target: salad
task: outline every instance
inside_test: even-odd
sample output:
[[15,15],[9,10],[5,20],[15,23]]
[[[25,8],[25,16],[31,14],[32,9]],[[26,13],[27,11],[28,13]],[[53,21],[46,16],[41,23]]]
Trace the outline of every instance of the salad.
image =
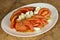
[[31,7],[27,7],[21,8],[16,11],[11,15],[10,20],[10,24],[11,22],[10,27],[12,29],[16,29],[16,31],[23,32],[32,32],[37,31],[44,27],[50,22],[47,21],[51,19],[50,18],[51,13],[49,9],[47,8],[35,7],[29,6]]

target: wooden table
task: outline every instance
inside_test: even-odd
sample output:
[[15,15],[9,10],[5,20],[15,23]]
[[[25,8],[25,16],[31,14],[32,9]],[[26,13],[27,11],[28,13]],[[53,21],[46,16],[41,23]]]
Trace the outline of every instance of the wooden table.
[[[42,3],[40,2],[45,3],[49,3],[53,5],[57,8],[59,13],[59,17],[60,17],[60,4],[60,0],[0,0],[0,25],[1,23],[1,21],[4,16],[14,9],[27,4],[34,3],[38,3],[36,2]],[[30,37],[27,38],[17,37],[15,37],[10,35],[6,33],[2,30],[1,25],[0,27],[0,40],[60,40],[60,18],[59,18],[58,21],[54,27],[49,31],[43,34],[38,36],[28,38]]]

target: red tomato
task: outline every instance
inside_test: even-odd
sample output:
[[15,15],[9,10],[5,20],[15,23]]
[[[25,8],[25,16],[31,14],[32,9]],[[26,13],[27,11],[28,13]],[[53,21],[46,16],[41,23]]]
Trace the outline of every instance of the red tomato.
[[21,22],[17,22],[19,23],[16,23],[15,27],[17,31],[19,31],[23,32],[27,30],[27,27],[21,24]]
[[40,15],[41,15],[46,18],[50,16],[50,10],[47,8],[44,8],[40,9],[41,10],[37,13]]
[[35,7],[24,7],[30,11],[34,11],[35,9]]
[[22,22],[24,23],[23,24],[29,28],[29,29],[33,31],[34,29],[34,28],[31,23],[27,20],[26,20]]
[[34,17],[40,19],[44,19],[46,17],[42,17],[44,16],[37,14],[39,15],[35,15]]
[[14,28],[15,26],[15,21],[17,17],[16,15],[12,20],[11,23],[11,28]]
[[34,27],[42,27],[43,25],[40,19],[38,18],[32,18],[28,20],[30,21],[30,22],[33,26]]
[[36,26],[42,28],[43,27],[43,23],[42,22],[40,18],[38,21],[37,19],[35,23],[39,25]]
[[41,20],[44,25],[48,24],[48,21],[45,19],[41,19]]
[[10,27],[11,29],[15,28],[15,22],[12,23],[12,21]]

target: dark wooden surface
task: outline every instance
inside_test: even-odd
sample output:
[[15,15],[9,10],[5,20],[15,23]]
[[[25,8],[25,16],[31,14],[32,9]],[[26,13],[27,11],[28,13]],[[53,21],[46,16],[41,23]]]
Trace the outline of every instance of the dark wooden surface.
[[[5,15],[7,15],[11,10],[12,12],[12,10],[24,5],[34,3],[49,3],[55,6],[57,9],[59,13],[59,17],[60,17],[60,0],[0,0],[0,23],[1,25],[1,21]],[[0,24],[0,40],[60,40],[60,18],[59,18],[57,24],[49,31],[43,34],[38,36],[32,37],[28,38],[30,37],[27,38],[15,37],[8,34],[6,34],[2,29]]]

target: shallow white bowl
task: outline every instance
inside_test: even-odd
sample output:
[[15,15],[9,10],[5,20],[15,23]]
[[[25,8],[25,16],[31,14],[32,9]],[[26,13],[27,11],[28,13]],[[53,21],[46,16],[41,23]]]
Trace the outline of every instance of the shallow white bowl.
[[8,13],[3,19],[1,23],[1,26],[4,31],[9,34],[14,36],[21,37],[31,37],[35,36],[40,35],[50,30],[56,23],[58,19],[58,12],[56,8],[50,4],[46,3],[32,3],[34,4],[29,4],[21,7],[32,6],[36,7],[40,7],[44,8],[42,7],[49,8],[51,12],[51,20],[47,26],[46,24],[46,28],[45,26],[41,31],[37,32],[27,33],[18,32],[14,29],[11,29],[10,26],[10,18],[14,11],[18,10],[20,7]]

